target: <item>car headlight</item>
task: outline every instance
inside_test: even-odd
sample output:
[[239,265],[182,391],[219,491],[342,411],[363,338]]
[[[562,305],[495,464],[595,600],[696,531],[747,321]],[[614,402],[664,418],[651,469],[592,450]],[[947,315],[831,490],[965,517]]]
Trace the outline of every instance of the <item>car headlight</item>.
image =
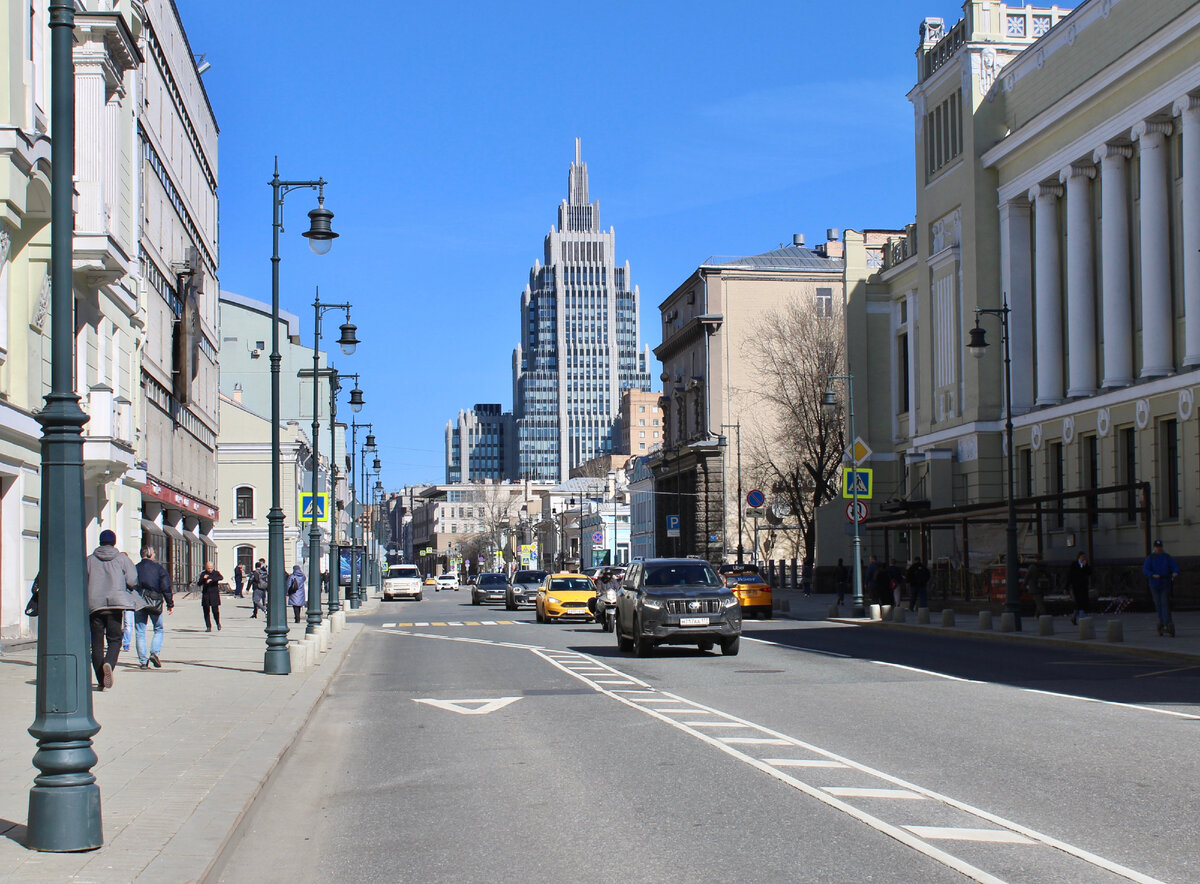
[[642,601],[643,607],[653,610],[660,610],[664,607],[662,601],[649,598],[644,598]]
[[556,605],[561,604],[560,600],[555,597],[547,595],[546,602],[552,604]]
[[722,598],[722,605],[724,608],[728,608],[736,606],[739,602],[737,597],[733,596]]

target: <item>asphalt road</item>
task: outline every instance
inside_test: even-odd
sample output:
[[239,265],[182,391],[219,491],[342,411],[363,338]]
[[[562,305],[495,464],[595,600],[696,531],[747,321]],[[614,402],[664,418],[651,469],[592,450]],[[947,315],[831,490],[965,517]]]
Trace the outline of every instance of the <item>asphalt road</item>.
[[1200,877],[1195,845],[1194,787],[1200,773],[1194,746],[1200,719],[1200,669],[1149,659],[818,623],[748,622],[739,657],[665,647],[646,660],[617,652],[614,637],[592,625],[535,624],[533,611],[471,606],[467,590],[426,595],[426,601],[385,603],[357,642],[307,728],[264,790],[220,868],[223,883],[275,880],[366,882],[580,881],[1021,882],[1194,881]]

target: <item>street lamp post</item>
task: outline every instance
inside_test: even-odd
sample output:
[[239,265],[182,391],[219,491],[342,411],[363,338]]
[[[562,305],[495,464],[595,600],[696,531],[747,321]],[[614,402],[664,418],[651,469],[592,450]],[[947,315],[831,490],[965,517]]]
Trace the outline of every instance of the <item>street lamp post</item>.
[[[375,566],[373,570],[373,583],[379,586],[382,579],[378,564],[381,551],[380,541],[383,525],[381,518],[381,509],[376,509],[374,516],[374,529],[373,534]],[[364,467],[364,480],[369,487],[372,476],[376,479],[375,489],[379,507],[382,508],[384,488],[380,479],[382,468],[381,461],[377,455],[378,449],[376,444],[371,450],[376,454],[373,463],[373,474],[367,474]]]
[[[383,524],[381,517],[381,510],[376,510],[375,524],[376,568],[378,574],[381,564],[378,560],[381,554],[381,536]],[[383,508],[385,490],[382,481],[377,479],[374,487],[375,497],[378,502],[378,507]]]
[[[857,482],[851,482],[853,538],[853,568],[854,578],[853,601],[853,617],[861,617],[865,616],[861,567],[861,537],[860,533]],[[841,376],[828,376],[827,381],[830,385],[834,381],[845,381],[847,388],[851,461],[851,467],[855,465],[854,452],[857,439],[854,420],[853,375],[849,374]],[[837,398],[831,387],[828,385],[822,396],[822,407],[828,410],[837,408]]]
[[737,552],[737,563],[740,567],[744,562],[743,533],[743,522],[744,510],[742,482],[741,448],[740,441],[740,421],[733,424],[721,424],[722,429],[734,428],[736,432],[737,482],[738,541]]
[[[306,181],[286,181],[279,178],[277,157],[271,182],[273,215],[272,290],[272,351],[270,357],[271,417],[271,459],[272,504],[268,514],[268,569],[269,577],[266,650],[264,660],[264,672],[271,674],[289,674],[290,658],[287,648],[287,633],[286,600],[284,596],[284,514],[281,506],[280,393],[280,369],[282,358],[279,347],[280,301],[279,282],[279,235],[283,228],[283,205],[286,194],[295,189],[305,188],[318,190],[318,206],[309,212],[310,229],[302,235],[309,239],[310,247],[315,254],[326,254],[337,235],[331,228],[332,212],[323,207],[325,179]],[[313,446],[315,454],[318,442],[314,437]]]
[[33,763],[38,771],[28,797],[27,846],[38,851],[69,852],[95,849],[103,844],[100,791],[91,769],[98,761],[91,738],[100,730],[92,712],[88,614],[84,566],[86,552],[83,481],[83,426],[87,420],[74,391],[73,182],[75,163],[74,2],[51,0],[48,13],[51,36],[51,387],[38,421],[42,424],[39,577],[40,602],[34,720],[28,731],[38,741]]
[[1003,344],[1007,483],[1006,566],[1006,579],[1005,602],[1006,612],[1012,614],[1014,630],[1021,631],[1020,607],[1018,532],[1015,499],[1013,425],[1011,387],[1011,358],[1009,324],[1009,309],[1006,294],[1001,308],[975,308],[976,323],[969,333],[970,340],[967,347],[975,358],[982,359],[988,346],[985,330],[979,326],[979,316],[984,315],[997,316],[1001,319]]
[[[337,406],[337,395],[342,389],[341,380],[354,379],[355,385],[350,394],[350,403],[352,410],[356,413],[360,412],[363,406],[363,394],[359,386],[359,374],[341,374],[331,365],[329,369],[330,403],[330,499],[331,531],[329,551],[330,571],[329,590],[327,598],[327,612],[331,615],[341,609],[340,592],[340,549],[337,535],[338,521],[336,504],[338,475],[336,452],[337,424],[336,420]],[[351,574],[355,571],[352,548],[351,553]]]
[[[313,413],[312,428],[313,462],[311,476],[311,488],[313,511],[309,531],[309,592],[306,611],[306,634],[312,634],[319,628],[322,617],[320,598],[321,590],[321,574],[319,564],[321,544],[321,533],[320,524],[316,517],[319,490],[318,475],[320,387],[321,370],[319,365],[322,318],[328,310],[345,310],[346,321],[340,328],[339,346],[345,355],[353,355],[357,346],[356,328],[350,321],[350,304],[327,304],[320,301],[318,288],[314,302],[314,331],[312,381],[313,385]],[[332,487],[326,506],[326,514],[329,519],[332,534],[335,523],[334,496]],[[331,560],[329,569],[332,576],[334,564]],[[330,464],[332,469],[333,450],[331,446]]]
[[[359,580],[357,556],[357,547],[358,525],[363,516],[361,503],[358,499],[358,476],[362,475],[367,487],[363,487],[364,494],[369,494],[369,483],[366,477],[366,453],[376,450],[374,432],[369,432],[361,451],[361,470],[354,471],[354,459],[357,448],[357,429],[373,429],[373,424],[369,423],[360,424],[351,419],[352,439],[350,465],[350,498],[355,510],[352,514],[351,529],[352,568],[351,585],[351,609],[360,608],[362,599],[362,585]],[[364,536],[364,566],[367,561]],[[364,581],[368,575],[363,574]]]

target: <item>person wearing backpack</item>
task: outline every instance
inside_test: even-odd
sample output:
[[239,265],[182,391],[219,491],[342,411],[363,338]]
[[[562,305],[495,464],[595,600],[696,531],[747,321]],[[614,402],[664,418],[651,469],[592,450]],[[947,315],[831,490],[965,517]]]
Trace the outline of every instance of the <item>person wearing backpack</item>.
[[250,577],[252,592],[253,610],[252,619],[256,619],[260,610],[266,618],[266,597],[269,586],[269,574],[265,559],[259,559]]
[[[164,604],[167,613],[173,613],[173,596],[170,577],[166,569],[155,560],[155,551],[149,546],[142,549],[142,558],[136,566],[140,593],[149,604],[134,613],[135,623],[135,643],[140,669],[147,669],[151,664],[156,668],[161,668],[159,654],[163,645],[165,631],[163,617]],[[153,626],[153,636],[148,649],[146,638],[147,622]]]

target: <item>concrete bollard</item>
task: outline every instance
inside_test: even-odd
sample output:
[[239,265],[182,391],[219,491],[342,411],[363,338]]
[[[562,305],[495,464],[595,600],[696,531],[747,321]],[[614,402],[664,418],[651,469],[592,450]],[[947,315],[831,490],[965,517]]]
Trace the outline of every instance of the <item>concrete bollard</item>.
[[836,604],[832,604],[828,606],[827,614],[827,618],[835,618],[839,616],[840,612],[839,608]]
[[991,611],[980,611],[978,617],[978,628],[981,630],[993,630],[993,619]]
[[315,665],[319,659],[320,647],[320,642],[318,637],[315,635],[305,635],[303,642],[306,653],[306,665],[310,667]]
[[1052,615],[1046,614],[1038,616],[1038,635],[1043,636],[1049,636],[1054,635],[1054,619]]
[[330,632],[327,620],[323,620],[314,634],[317,638],[318,642],[318,649],[319,653],[324,654],[329,650],[330,644]]
[[871,604],[868,609],[868,615],[871,620],[881,620],[882,617],[880,605],[876,604]]
[[1093,618],[1089,617],[1084,617],[1079,619],[1078,623],[1079,637],[1082,640],[1087,640],[1094,639],[1095,635],[1094,624]]
[[893,622],[900,623],[906,622],[905,609],[901,606],[895,606],[892,612],[892,618]]
[[930,612],[928,607],[922,607],[917,609],[916,622],[919,624],[930,624]]
[[941,611],[941,625],[944,627],[955,627],[955,614],[953,609],[946,608]]
[[1016,632],[1016,617],[1014,613],[1010,612],[1005,612],[1001,614],[1001,632]]
[[1110,642],[1123,642],[1123,621],[1119,620],[1109,620],[1106,625],[1106,640]]
[[337,610],[330,617],[331,627],[332,633],[337,633],[343,630],[346,624],[346,614],[344,610]]
[[306,650],[302,641],[293,641],[288,643],[288,647],[290,662],[290,672],[295,673],[304,671],[307,667],[307,655]]

